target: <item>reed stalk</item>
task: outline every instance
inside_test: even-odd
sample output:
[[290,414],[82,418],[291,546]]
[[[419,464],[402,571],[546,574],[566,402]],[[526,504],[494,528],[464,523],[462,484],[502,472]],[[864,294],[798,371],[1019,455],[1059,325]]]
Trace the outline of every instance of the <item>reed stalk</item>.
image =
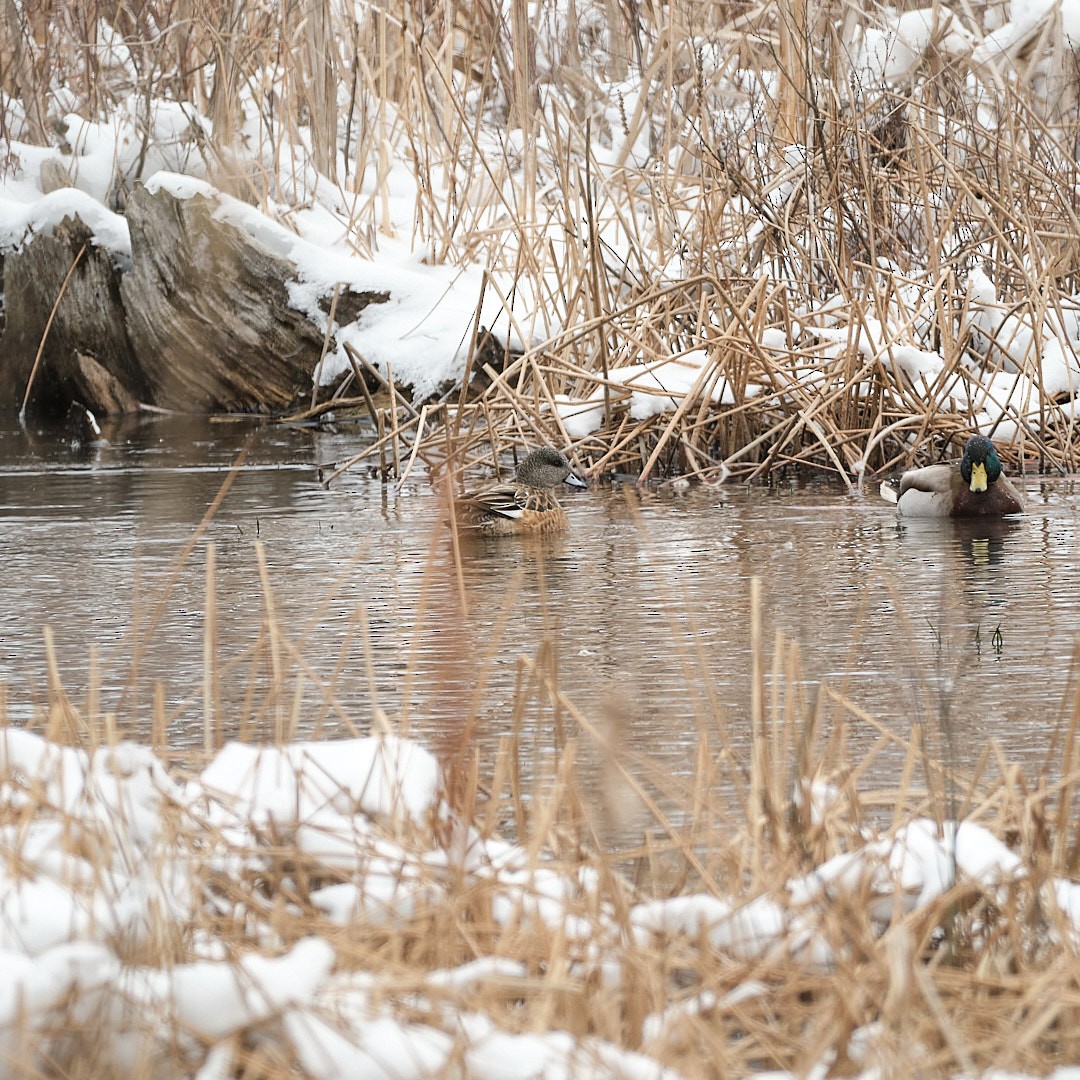
[[[1039,773],[1026,776],[992,746],[966,766],[933,750],[941,736],[929,721],[903,731],[868,714],[839,687],[825,684],[808,694],[799,650],[775,630],[760,597],[751,605],[750,740],[733,741],[725,706],[714,699],[697,635],[672,624],[669,663],[678,664],[697,708],[696,747],[676,773],[634,745],[631,694],[615,692],[599,715],[583,708],[561,684],[557,620],[545,615],[536,653],[518,658],[516,685],[491,753],[478,751],[491,716],[486,689],[502,654],[503,624],[487,627],[478,642],[452,582],[425,599],[412,621],[436,618],[451,628],[435,694],[454,694],[460,708],[454,730],[436,742],[450,790],[450,814],[488,834],[519,839],[530,865],[595,880],[597,891],[569,901],[579,925],[613,920],[620,930],[618,982],[591,976],[579,941],[523,916],[509,925],[492,917],[499,887],[494,877],[439,876],[440,898],[387,922],[358,920],[343,932],[309,902],[313,890],[336,879],[332,871],[278,835],[247,849],[228,849],[234,865],[266,865],[257,875],[212,881],[229,898],[183,920],[156,912],[153,935],[127,962],[168,967],[205,954],[207,939],[231,957],[264,947],[268,896],[288,899],[273,906],[274,939],[288,944],[317,933],[334,942],[337,972],[363,971],[388,1010],[410,1018],[431,972],[488,955],[522,961],[523,977],[440,991],[444,1005],[479,1012],[509,1031],[565,1031],[639,1049],[686,1076],[749,1075],[765,1066],[801,1072],[825,1055],[856,1060],[867,1030],[892,1067],[943,1077],[993,1066],[1041,1074],[1079,1054],[1074,947],[1044,901],[1052,880],[1076,873],[1077,685],[1073,679],[1062,712],[1059,746]],[[864,897],[839,895],[813,907],[813,919],[837,957],[832,967],[810,969],[783,949],[756,957],[704,946],[699,935],[677,932],[646,942],[630,928],[634,905],[675,896],[724,898],[738,911],[765,896],[789,905],[788,883],[828,859],[864,845],[866,829],[887,837],[915,818],[976,822],[1007,841],[1027,869],[1005,889],[982,888],[963,876],[939,898],[908,910],[898,901],[885,931],[868,917]],[[405,733],[420,720],[415,704],[390,714],[377,689],[378,633],[359,604],[352,636],[329,671],[304,657],[310,632],[327,613],[317,601],[299,628],[286,627],[260,547],[255,548],[266,617],[254,643],[237,656],[212,626],[215,554],[206,547],[207,671],[218,681],[240,678],[246,664],[252,684],[243,718],[208,709],[205,683],[169,718],[160,687],[151,720],[159,745],[166,727],[189,711],[204,735],[195,748],[169,750],[167,763],[178,779],[201,768],[207,753],[237,732],[280,739],[373,731]],[[37,725],[59,741],[99,754],[115,744],[130,718],[109,716],[91,675],[83,708],[66,689],[61,658],[49,645],[47,688],[37,703]],[[72,1076],[102,1075],[101,1028],[68,1031]],[[0,811],[21,821],[61,813],[25,777],[2,777],[24,789],[20,801]],[[347,715],[335,701],[337,680],[351,665],[368,688],[369,715]],[[435,586],[461,574],[444,545],[433,546],[426,574]],[[288,1046],[278,1040],[260,1075],[285,1078],[297,1068]],[[179,844],[225,845],[213,826],[193,820],[197,835],[177,834]],[[317,717],[299,706],[313,687],[325,705]],[[0,685],[0,719],[7,719],[12,692]],[[159,1062],[134,1069],[133,1076],[161,1075]]]

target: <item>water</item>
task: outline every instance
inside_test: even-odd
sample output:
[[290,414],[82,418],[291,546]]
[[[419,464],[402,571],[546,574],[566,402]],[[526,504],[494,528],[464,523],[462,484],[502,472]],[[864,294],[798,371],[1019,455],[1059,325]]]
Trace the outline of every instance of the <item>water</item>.
[[[689,774],[701,736],[716,754],[747,749],[751,696],[751,580],[761,579],[764,684],[770,692],[775,635],[783,635],[782,683],[795,676],[805,716],[825,683],[855,708],[824,698],[822,739],[842,715],[856,760],[888,732],[904,740],[917,720],[937,733],[945,716],[955,759],[971,765],[994,739],[1027,770],[1040,768],[1067,702],[1080,610],[1076,481],[1027,479],[1028,517],[972,530],[946,523],[897,526],[891,507],[823,483],[646,492],[597,485],[564,498],[573,528],[563,539],[482,541],[465,549],[456,573],[437,493],[420,464],[399,491],[359,467],[324,489],[316,466],[344,460],[365,443],[359,428],[332,434],[280,426],[147,418],[120,431],[109,446],[74,451],[63,432],[0,427],[0,683],[7,683],[7,715],[24,722],[45,699],[48,664],[43,628],[49,626],[63,686],[78,708],[91,695],[127,735],[150,739],[156,692],[164,706],[164,736],[174,748],[201,746],[208,716],[219,735],[255,738],[366,730],[374,702],[394,722],[446,754],[465,745],[489,762],[500,739],[514,733],[528,761],[577,735],[583,760],[598,760],[597,741],[612,737],[657,782]],[[204,683],[208,542],[215,550],[216,679]],[[184,559],[182,555],[241,452],[247,452],[223,501]],[[899,742],[873,765],[888,772],[903,756]]]

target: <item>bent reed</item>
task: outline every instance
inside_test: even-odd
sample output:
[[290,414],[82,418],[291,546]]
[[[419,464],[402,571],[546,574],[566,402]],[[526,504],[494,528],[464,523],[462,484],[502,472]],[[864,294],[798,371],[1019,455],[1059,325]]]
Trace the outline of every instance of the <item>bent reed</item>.
[[[1056,882],[1077,876],[1080,783],[1080,693],[1075,684],[1040,774],[1024,776],[991,741],[970,769],[949,764],[947,714],[901,732],[878,725],[855,702],[826,682],[808,699],[798,645],[777,634],[770,650],[759,582],[754,582],[749,743],[733,743],[722,711],[699,716],[687,773],[675,776],[622,742],[617,692],[606,717],[586,716],[560,688],[556,643],[546,639],[519,661],[519,691],[506,733],[493,757],[480,752],[475,736],[493,719],[475,700],[457,735],[447,731],[437,751],[445,774],[447,813],[431,833],[382,822],[380,835],[418,856],[403,868],[400,889],[416,887],[416,865],[427,862],[433,891],[431,902],[358,913],[342,924],[312,901],[315,890],[334,883],[365,882],[344,870],[339,849],[326,862],[272,823],[244,833],[164,804],[160,842],[147,872],[160,874],[168,895],[168,849],[197,854],[204,868],[200,893],[190,911],[166,905],[147,911],[149,940],[109,942],[121,964],[169,970],[211,956],[277,955],[313,935],[333,944],[336,978],[357,973],[383,1015],[444,1030],[464,1054],[470,1042],[452,1018],[457,1010],[486,1018],[497,1030],[539,1036],[553,1031],[636,1051],[688,1078],[748,1075],[773,1068],[803,1075],[820,1061],[848,1074],[879,1064],[889,1076],[949,1077],[990,1067],[1043,1073],[1080,1058],[1077,940],[1046,893]],[[1018,870],[1000,881],[979,880],[961,866],[953,884],[927,902],[911,904],[900,873],[841,888],[837,879],[823,872],[829,861],[867,849],[869,835],[886,843],[907,828],[948,831],[949,821],[984,828],[1014,853]],[[271,681],[248,696],[261,719],[233,718],[205,728],[206,748],[170,751],[157,713],[153,733],[158,755],[175,778],[194,777],[229,732],[310,736],[310,717],[296,712],[317,674],[267,603],[270,626],[242,659],[207,653],[206,701],[239,661]],[[174,1047],[176,1075],[185,1074],[208,1048],[169,1019],[104,1003],[94,1013],[57,1011],[56,1027],[11,1033],[15,1046],[49,1047],[58,1074],[75,1080],[117,1075],[109,1051],[121,1023],[124,1038]],[[466,830],[517,843],[523,860],[514,870],[576,882],[563,903],[574,932],[539,915],[551,886],[527,884],[508,920],[500,875],[487,872],[439,873],[443,859],[454,865]],[[96,689],[89,687],[83,706],[65,688],[52,650],[48,691],[36,700],[33,730],[96,754],[117,743],[119,719],[101,712]],[[18,795],[0,806],[13,875],[29,874],[18,839],[66,815],[30,777],[0,775],[5,789]],[[246,1075],[282,1080],[302,1070],[289,1039],[274,1016],[232,1037],[233,1059]],[[790,933],[758,948],[751,933],[713,936],[705,904],[750,915],[763,901],[790,923]],[[700,926],[675,924],[646,936],[635,912],[681,897],[703,909]],[[400,730],[376,705],[370,717],[347,717],[344,732]],[[5,1076],[42,1075],[33,1053],[4,1060]],[[485,977],[445,979],[445,971],[479,960],[501,968]],[[165,1075],[161,1058],[146,1056],[120,1072],[134,1078]],[[98,881],[109,881],[107,842],[74,853],[98,865]],[[816,897],[799,897],[792,883],[837,880]],[[328,711],[340,713],[332,685],[316,685]],[[357,1037],[345,1018],[326,1013],[345,1038]],[[9,723],[10,693],[0,695],[3,723]],[[188,703],[198,725],[199,693]],[[535,721],[527,734],[520,725],[525,712]],[[811,934],[817,955],[799,946]]]
[[[311,178],[345,196],[347,232],[357,252],[374,253],[380,233],[393,232],[388,175],[403,166],[416,178],[415,244],[428,262],[487,266],[462,385],[429,402],[409,402],[389,370],[357,374],[392,387],[389,410],[355,382],[311,402],[312,412],[359,404],[380,424],[375,454],[389,477],[420,452],[432,463],[444,456],[445,432],[464,439],[465,456],[493,462],[511,446],[558,445],[595,474],[760,479],[790,466],[827,470],[855,487],[866,471],[904,469],[950,456],[975,429],[994,438],[1009,468],[1077,469],[1075,392],[1044,380],[1040,352],[1075,314],[1080,233],[1074,203],[1080,121],[1075,67],[1051,31],[1041,32],[1002,72],[935,23],[924,55],[904,80],[872,75],[866,42],[881,29],[836,0],[810,8],[793,0],[747,10],[724,0],[578,4],[576,22],[559,21],[557,7],[458,0],[432,5],[234,4],[227,13],[148,0],[111,10],[116,38],[100,41],[105,11],[95,0],[42,4],[0,38],[1,130],[41,144],[56,137],[56,116],[72,109],[95,119],[126,102],[179,101],[208,116],[210,126],[191,130],[189,152],[217,185],[274,213],[320,196]],[[479,321],[480,303],[497,295],[511,331],[491,335]],[[972,5],[963,31],[977,44],[982,6]],[[993,376],[1018,370],[1031,380],[1010,391]],[[118,206],[135,177],[116,176],[109,196]],[[262,140],[253,158],[243,147],[253,124]],[[627,381],[625,370],[637,366],[655,370]]]

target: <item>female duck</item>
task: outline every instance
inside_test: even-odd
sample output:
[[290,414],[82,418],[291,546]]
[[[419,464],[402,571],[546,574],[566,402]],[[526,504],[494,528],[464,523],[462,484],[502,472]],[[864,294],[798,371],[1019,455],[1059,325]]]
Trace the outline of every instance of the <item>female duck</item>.
[[544,533],[562,530],[568,526],[568,519],[553,490],[558,483],[584,488],[586,484],[572,472],[570,463],[563,454],[551,447],[543,447],[532,452],[520,462],[514,482],[494,485],[476,492],[464,494],[456,500],[456,515],[459,526],[493,535],[504,535],[518,533]]
[[898,496],[894,491],[885,493],[887,498],[896,502],[898,515],[904,517],[943,518],[999,516],[1022,513],[1024,508],[1022,495],[1003,473],[1001,462],[991,441],[983,436],[975,435],[967,441],[959,467],[952,464],[937,464],[905,472],[900,479]]

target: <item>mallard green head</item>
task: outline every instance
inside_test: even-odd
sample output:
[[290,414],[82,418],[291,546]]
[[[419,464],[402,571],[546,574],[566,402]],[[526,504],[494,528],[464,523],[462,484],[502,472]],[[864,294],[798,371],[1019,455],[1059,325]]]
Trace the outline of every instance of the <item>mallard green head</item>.
[[990,484],[997,481],[1002,472],[1001,462],[991,441],[983,436],[977,435],[970,438],[966,444],[960,468],[962,477],[972,492],[986,492]]

